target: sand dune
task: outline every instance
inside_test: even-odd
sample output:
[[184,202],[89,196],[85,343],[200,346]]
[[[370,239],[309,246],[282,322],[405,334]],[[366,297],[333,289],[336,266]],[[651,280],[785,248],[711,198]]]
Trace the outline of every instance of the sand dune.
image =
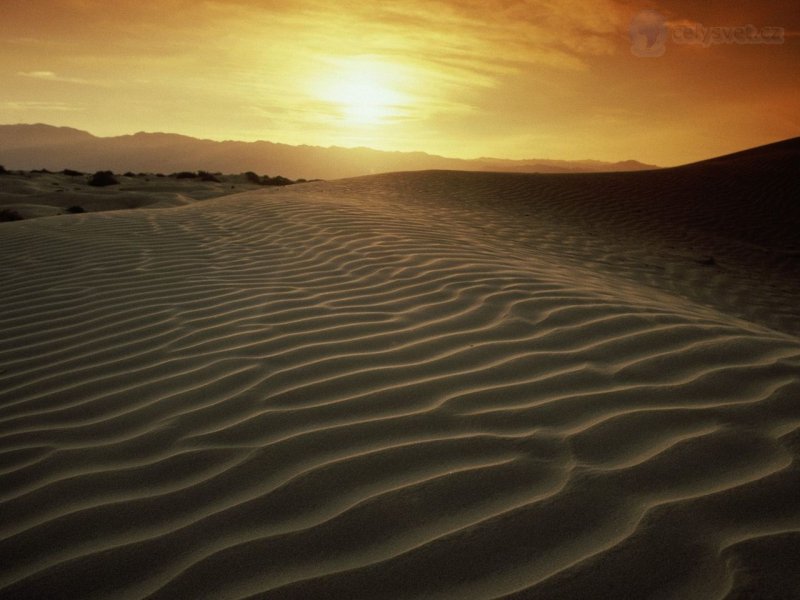
[[186,205],[194,202],[260,188],[242,175],[228,175],[215,182],[196,179],[179,179],[151,174],[144,174],[128,176],[116,175],[119,185],[99,188],[86,184],[91,179],[91,175],[71,176],[60,173],[34,172],[11,172],[0,176],[0,209],[13,210],[25,219],[66,214],[69,207],[78,206],[87,212],[141,208],[166,208]]
[[0,598],[791,598],[800,586],[796,565],[800,555],[800,302],[798,268],[797,143],[760,149],[737,159],[648,173],[572,175],[503,175],[442,172],[395,174],[250,192],[176,207],[61,216],[2,224],[0,368]]

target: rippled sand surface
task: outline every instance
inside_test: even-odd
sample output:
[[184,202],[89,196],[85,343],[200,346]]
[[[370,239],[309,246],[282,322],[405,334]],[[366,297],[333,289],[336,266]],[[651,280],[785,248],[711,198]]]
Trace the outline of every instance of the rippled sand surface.
[[629,174],[513,175],[442,172],[394,174],[245,193],[176,207],[63,216],[0,224],[0,598],[454,598],[792,598],[800,586],[800,270],[797,143],[676,169]]

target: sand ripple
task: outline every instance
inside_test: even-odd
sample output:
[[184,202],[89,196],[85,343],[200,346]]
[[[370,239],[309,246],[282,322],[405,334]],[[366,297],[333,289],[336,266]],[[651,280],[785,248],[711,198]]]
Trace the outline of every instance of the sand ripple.
[[[246,194],[178,208],[61,217],[3,225],[0,363],[0,596],[12,598],[646,598],[732,598],[774,589],[778,598],[797,577],[800,499],[800,341],[793,332],[794,307],[772,318],[768,309],[779,302],[754,293],[756,308],[724,311],[726,300],[702,301],[725,288],[717,279],[698,292],[704,265],[684,259],[680,278],[671,279],[651,264],[679,260],[652,247],[633,252],[625,239],[596,236],[590,226],[565,219],[559,230],[546,213],[525,222],[513,209],[533,184],[514,176],[423,174],[399,175]],[[747,277],[732,273],[725,281],[747,292]],[[630,214],[632,232],[647,229]],[[511,198],[507,211],[494,198]]]

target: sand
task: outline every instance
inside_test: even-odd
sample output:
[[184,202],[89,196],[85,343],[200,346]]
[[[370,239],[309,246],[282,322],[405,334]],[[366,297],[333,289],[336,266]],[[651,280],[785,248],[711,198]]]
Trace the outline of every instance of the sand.
[[628,174],[520,175],[447,172],[402,173],[254,191],[177,206],[49,217],[0,224],[0,598],[562,598],[793,598],[800,587],[800,292],[797,141],[688,167]]
[[164,208],[182,206],[201,200],[224,196],[248,190],[261,189],[259,185],[249,182],[244,175],[234,175],[220,176],[219,182],[184,179],[154,174],[142,174],[127,176],[116,174],[115,178],[120,184],[106,187],[95,187],[88,185],[92,175],[66,175],[62,173],[30,171],[12,171],[7,174],[0,174],[0,209],[13,210],[24,218],[34,218],[67,214],[69,208],[77,206],[88,212],[145,208]]

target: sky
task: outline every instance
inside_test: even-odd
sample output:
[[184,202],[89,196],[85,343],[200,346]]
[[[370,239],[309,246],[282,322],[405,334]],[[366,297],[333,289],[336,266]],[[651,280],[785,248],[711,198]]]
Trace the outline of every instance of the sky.
[[636,1],[632,0],[336,0],[157,0],[0,0],[0,123],[46,123],[73,127],[103,136],[149,131],[173,132],[209,139],[263,140],[298,145],[366,146],[382,150],[419,151],[461,158],[486,157],[621,160],[634,159],[663,166],[681,164],[800,135],[800,11],[795,0]]

